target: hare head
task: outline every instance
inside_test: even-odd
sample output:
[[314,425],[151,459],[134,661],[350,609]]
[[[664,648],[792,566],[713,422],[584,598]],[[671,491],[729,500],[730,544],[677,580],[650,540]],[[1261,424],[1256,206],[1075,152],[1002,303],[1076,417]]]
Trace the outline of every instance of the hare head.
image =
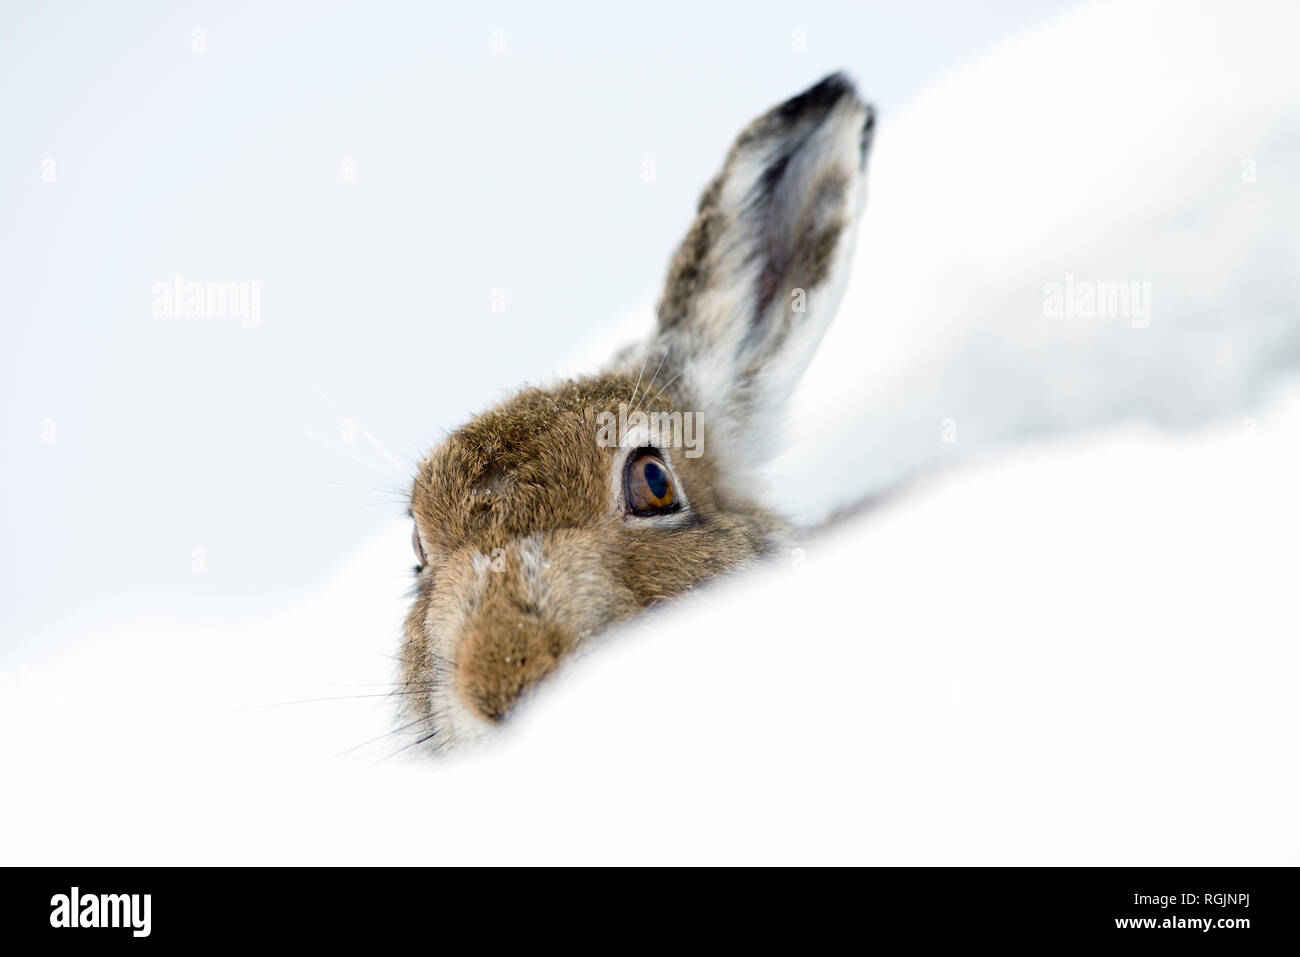
[[543,388],[527,388],[457,430],[420,465],[410,498],[418,566],[414,602],[406,621],[402,663],[404,730],[433,751],[481,736],[504,718],[528,689],[601,630],[716,577],[740,569],[789,542],[789,525],[761,502],[761,469],[777,447],[783,408],[838,306],[849,264],[874,116],[844,76],[833,75],[755,120],[738,135],[720,172],[700,197],[695,221],[670,263],[653,332],[597,374]]

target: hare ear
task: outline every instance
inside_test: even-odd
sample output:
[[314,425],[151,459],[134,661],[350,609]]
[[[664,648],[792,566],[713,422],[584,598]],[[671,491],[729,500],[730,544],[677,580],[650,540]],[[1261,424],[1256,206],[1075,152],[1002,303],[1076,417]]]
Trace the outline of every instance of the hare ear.
[[719,174],[701,196],[694,224],[670,263],[665,289],[658,306],[658,330],[649,351],[663,355],[680,380],[679,393],[699,408],[716,441],[720,431],[733,433],[731,445],[738,450],[757,445],[734,433],[759,424],[766,428],[788,399],[837,308],[846,277],[865,178],[865,163],[873,126],[873,113],[844,75],[834,74],[755,120],[737,137]]

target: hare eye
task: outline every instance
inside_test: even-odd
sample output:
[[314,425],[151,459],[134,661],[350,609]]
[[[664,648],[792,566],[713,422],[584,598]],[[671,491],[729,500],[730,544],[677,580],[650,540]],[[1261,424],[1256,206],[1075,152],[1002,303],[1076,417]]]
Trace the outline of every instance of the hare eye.
[[625,476],[626,495],[629,509],[635,514],[642,515],[656,514],[671,510],[676,504],[676,491],[671,473],[658,454],[651,450],[645,450],[632,456],[629,460]]
[[412,535],[412,546],[419,565],[423,566],[426,562],[425,558],[425,554],[420,540],[417,526],[413,526]]

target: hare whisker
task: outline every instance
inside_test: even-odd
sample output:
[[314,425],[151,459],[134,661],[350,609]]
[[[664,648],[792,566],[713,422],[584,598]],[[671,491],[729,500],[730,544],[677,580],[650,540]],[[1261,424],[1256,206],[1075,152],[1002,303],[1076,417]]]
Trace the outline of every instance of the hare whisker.
[[629,400],[629,404],[635,401],[636,396],[649,356],[649,351],[643,357],[642,365],[635,384],[633,392]]
[[652,389],[655,381],[666,360],[671,352],[671,348],[666,350],[648,385],[646,394],[643,398],[641,403],[634,407],[633,412],[638,411],[640,407],[648,397],[650,389]]
[[264,704],[235,709],[236,712],[254,711],[267,709],[322,702],[371,698],[384,698],[425,693],[426,689],[419,689],[410,691],[392,691],[380,694],[372,693],[353,695],[327,696]]
[[421,717],[350,747],[332,756],[335,758],[339,758],[372,744],[388,739],[426,721],[425,717]]
[[374,762],[369,767],[373,767],[426,742],[433,739],[439,735],[439,730],[434,730],[397,750]]
[[666,382],[664,387],[661,388],[655,397],[656,399],[662,396],[667,389],[683,374],[679,372]]
[[307,434],[325,445],[358,462],[381,473],[394,481],[401,481],[398,477],[385,469],[347,450],[310,430]]

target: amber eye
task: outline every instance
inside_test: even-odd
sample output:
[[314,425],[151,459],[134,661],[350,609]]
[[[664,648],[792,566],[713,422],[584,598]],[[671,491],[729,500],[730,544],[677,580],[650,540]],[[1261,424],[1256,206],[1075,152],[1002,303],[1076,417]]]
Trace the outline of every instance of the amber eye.
[[629,510],[638,515],[648,515],[661,513],[672,510],[676,505],[677,496],[671,472],[656,452],[646,449],[633,454],[629,459],[625,474],[626,496]]
[[418,532],[418,527],[413,526],[412,535],[412,546],[419,565],[422,566],[425,564],[425,556]]

